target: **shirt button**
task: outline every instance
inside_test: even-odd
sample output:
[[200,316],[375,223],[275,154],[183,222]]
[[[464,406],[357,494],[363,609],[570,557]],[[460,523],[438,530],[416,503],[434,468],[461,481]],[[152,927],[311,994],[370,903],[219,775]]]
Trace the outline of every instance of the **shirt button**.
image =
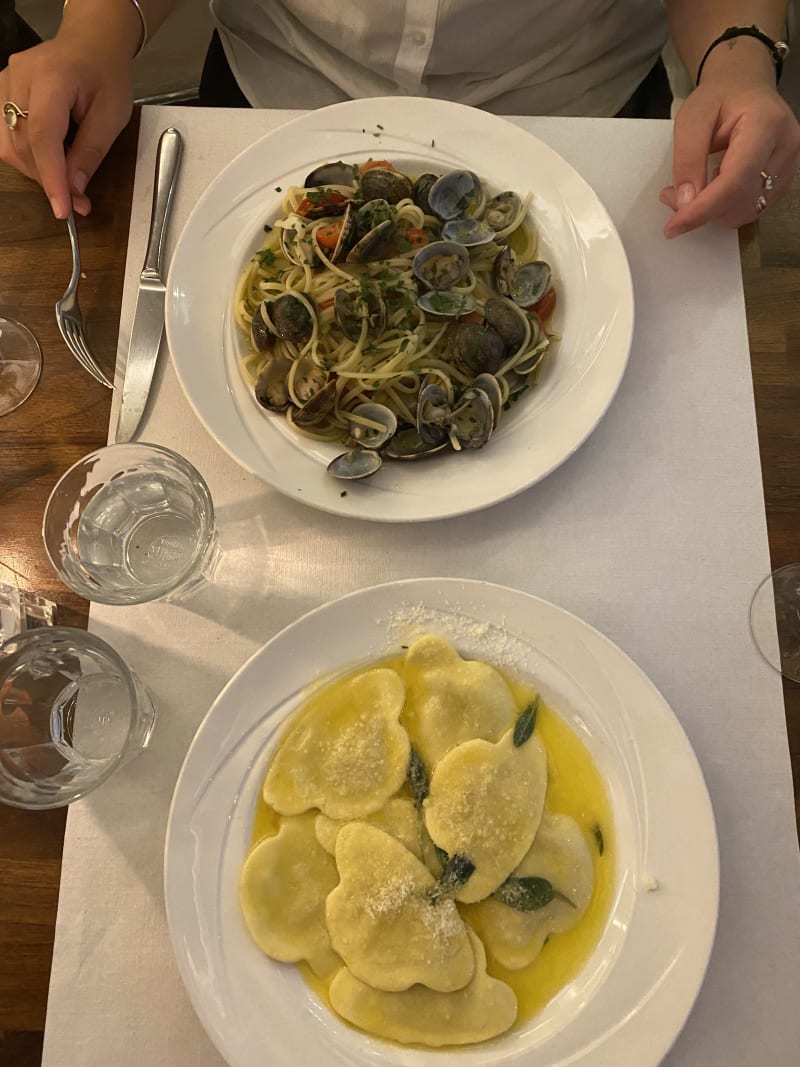
[[424,46],[427,42],[427,36],[425,32],[418,30],[412,32],[410,36],[411,43],[419,47]]

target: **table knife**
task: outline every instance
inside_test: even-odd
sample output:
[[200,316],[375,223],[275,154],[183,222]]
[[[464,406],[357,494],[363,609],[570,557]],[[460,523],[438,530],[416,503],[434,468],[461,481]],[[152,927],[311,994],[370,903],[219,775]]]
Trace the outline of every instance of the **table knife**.
[[165,300],[166,288],[162,276],[163,240],[182,152],[182,137],[176,129],[168,128],[161,135],[158,145],[150,229],[147,248],[139,285],[130,343],[126,365],[115,441],[122,443],[129,441],[139,425],[148,399],[164,327]]

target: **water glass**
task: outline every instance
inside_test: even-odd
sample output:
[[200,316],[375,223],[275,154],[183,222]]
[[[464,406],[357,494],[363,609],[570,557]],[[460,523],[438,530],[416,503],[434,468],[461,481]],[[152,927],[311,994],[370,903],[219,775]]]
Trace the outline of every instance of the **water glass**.
[[211,577],[218,558],[213,506],[208,487],[197,470],[183,457],[162,446],[138,443],[110,445],[86,456],[65,473],[52,492],[45,508],[43,531],[45,547],[55,571],[71,589],[90,600],[113,605],[134,604],[185,595],[190,589]]
[[42,367],[41,349],[34,335],[23,323],[0,316],[0,416],[8,414],[16,409],[31,395],[39,380]]
[[15,635],[0,645],[0,801],[22,808],[41,809],[63,806],[90,792],[149,743],[156,713],[148,694],[114,649],[95,635],[67,627],[46,627]]

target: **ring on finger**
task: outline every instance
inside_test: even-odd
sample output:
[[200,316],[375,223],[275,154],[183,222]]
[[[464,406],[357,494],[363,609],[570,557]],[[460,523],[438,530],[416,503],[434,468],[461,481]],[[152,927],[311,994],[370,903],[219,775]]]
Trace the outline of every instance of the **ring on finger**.
[[766,191],[772,190],[778,179],[778,175],[768,173],[762,170],[760,174],[762,184],[762,188]]
[[15,131],[20,118],[28,119],[29,111],[20,107],[14,102],[8,99],[3,105],[2,110],[5,123],[11,132]]
[[763,194],[758,196],[755,202],[755,210],[757,215],[760,215],[767,207],[767,200]]

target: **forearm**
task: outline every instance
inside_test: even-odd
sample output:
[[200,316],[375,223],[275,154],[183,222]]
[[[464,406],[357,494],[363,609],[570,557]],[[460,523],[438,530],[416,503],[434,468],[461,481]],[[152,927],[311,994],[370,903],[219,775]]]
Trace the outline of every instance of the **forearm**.
[[[756,26],[773,39],[778,39],[782,33],[788,4],[786,0],[664,0],[671,34],[679,54],[691,76],[695,74],[707,48],[729,26]],[[745,35],[719,44],[709,56],[703,73],[750,70],[755,74],[763,73],[774,81],[774,66],[768,50],[760,41]]]
[[[142,40],[142,22],[134,4],[129,0],[71,0],[65,5],[58,35],[61,39],[85,41],[87,46],[93,46],[96,41],[106,52],[122,59],[131,59],[136,53]],[[148,39],[154,35],[174,5],[175,0],[140,0],[148,31]]]

